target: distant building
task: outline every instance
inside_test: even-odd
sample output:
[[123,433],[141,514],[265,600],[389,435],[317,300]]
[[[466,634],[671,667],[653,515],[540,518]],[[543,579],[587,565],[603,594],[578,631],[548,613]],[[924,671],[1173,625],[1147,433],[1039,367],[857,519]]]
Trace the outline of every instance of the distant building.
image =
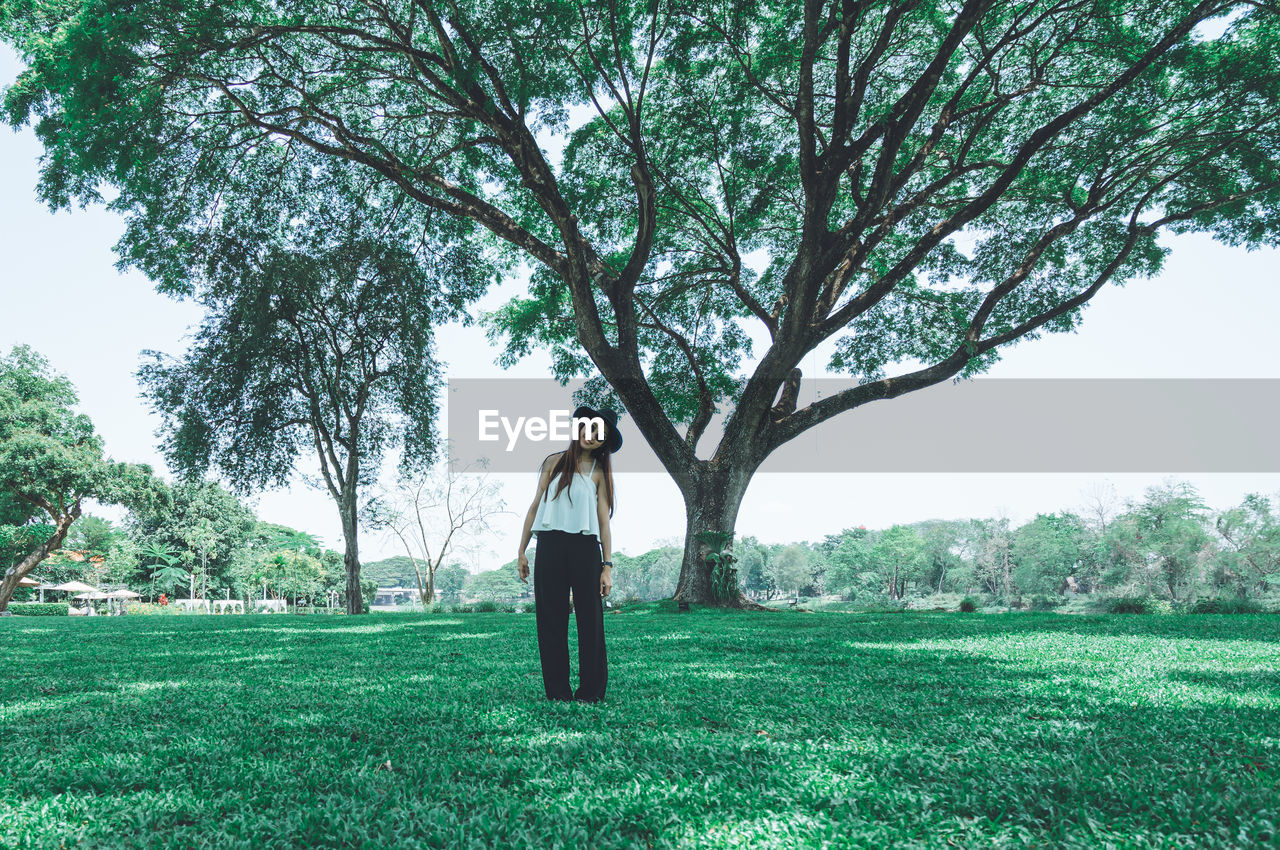
[[407,601],[414,601],[420,598],[419,588],[413,587],[404,587],[393,586],[389,587],[379,587],[374,600],[372,604],[380,606],[397,605]]

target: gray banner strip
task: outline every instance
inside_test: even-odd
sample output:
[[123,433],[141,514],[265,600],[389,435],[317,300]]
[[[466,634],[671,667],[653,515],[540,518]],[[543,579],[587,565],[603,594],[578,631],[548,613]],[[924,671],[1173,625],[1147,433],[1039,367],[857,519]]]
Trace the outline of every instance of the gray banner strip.
[[[1057,472],[1259,473],[1280,472],[1280,379],[978,379],[955,384],[948,382],[891,399],[875,401],[843,413],[811,429],[774,452],[759,468],[759,472]],[[459,468],[487,459],[492,472],[535,472],[543,458],[568,446],[568,422],[581,381],[562,386],[553,379],[498,379],[450,379],[446,402],[450,446]],[[617,472],[666,472],[624,410],[617,425],[626,440],[613,465]],[[803,380],[798,409],[857,384],[852,379]],[[716,416],[698,444],[698,457],[709,458],[722,435],[723,416]],[[564,427],[558,435],[551,429],[558,414]]]

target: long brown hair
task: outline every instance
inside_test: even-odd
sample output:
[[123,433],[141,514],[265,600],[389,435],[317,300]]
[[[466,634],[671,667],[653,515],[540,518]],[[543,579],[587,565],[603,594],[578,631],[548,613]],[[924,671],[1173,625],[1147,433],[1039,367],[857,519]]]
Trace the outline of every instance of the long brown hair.
[[[573,475],[577,470],[583,451],[577,439],[571,441],[569,447],[561,456],[551,471],[552,482],[559,475],[559,482],[551,499],[557,498],[561,492],[570,485]],[[609,515],[612,519],[614,511],[614,494],[610,453],[603,445],[595,450],[596,465],[603,470],[606,497],[609,508]],[[552,488],[550,482],[544,494],[542,499],[547,500]],[[571,490],[567,497],[572,505]],[[542,461],[545,465],[546,456]]]

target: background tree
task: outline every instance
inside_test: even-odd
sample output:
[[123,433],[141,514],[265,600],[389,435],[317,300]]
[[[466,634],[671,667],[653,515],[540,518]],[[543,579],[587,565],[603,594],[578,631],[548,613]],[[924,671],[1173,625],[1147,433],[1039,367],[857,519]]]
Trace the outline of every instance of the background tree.
[[85,513],[71,526],[61,548],[50,554],[40,565],[40,577],[47,584],[57,584],[71,580],[79,580],[95,586],[118,585],[145,592],[145,587],[140,580],[139,556],[136,545],[123,528],[117,528],[108,520],[89,513]]
[[924,557],[925,551],[924,543],[915,529],[904,525],[894,525],[880,535],[871,553],[871,560],[879,574],[883,592],[893,599],[901,599],[906,595],[908,582],[922,579],[925,563]]
[[1203,586],[1215,560],[1215,549],[1210,531],[1210,514],[1194,486],[1187,482],[1169,479],[1163,483],[1146,489],[1141,499],[1129,500],[1124,511],[1114,518],[1104,536],[1108,566],[1102,583],[1111,588],[1178,601],[1186,599],[1196,587]]
[[650,600],[671,597],[679,577],[683,548],[679,540],[667,539],[656,541],[656,547],[635,557],[628,557],[623,553],[615,551],[614,555],[615,567],[613,572],[614,586],[613,595],[619,600],[631,598]]
[[1099,535],[1105,534],[1109,523],[1119,510],[1119,500],[1114,484],[1094,481],[1084,491],[1084,504],[1080,514],[1088,527]]
[[179,566],[188,576],[188,592],[191,597],[208,598],[211,586],[213,594],[220,597],[225,590],[235,589],[230,573],[236,560],[247,547],[258,522],[253,510],[216,482],[194,479],[176,482],[169,487],[170,498],[163,506],[151,511],[135,511],[130,514],[127,525],[130,532],[143,546],[144,559],[152,566],[161,562],[168,566]]
[[735,546],[735,554],[738,560],[735,565],[738,571],[739,584],[743,591],[758,597],[771,598],[771,593],[776,589],[767,577],[768,549],[753,536],[746,536]]
[[158,571],[167,567],[175,567],[179,560],[179,552],[166,543],[156,540],[148,540],[141,546],[139,551],[147,577],[150,594],[149,601],[154,601],[156,592],[155,583],[155,578]]
[[1025,593],[1058,596],[1073,585],[1079,588],[1084,580],[1075,578],[1083,571],[1086,563],[1083,555],[1088,539],[1083,522],[1074,514],[1065,511],[1061,513],[1039,514],[1030,522],[1016,529],[1011,535],[1010,556],[1014,566],[1012,577],[1018,588]]
[[963,523],[941,520],[930,520],[914,525],[922,543],[921,582],[923,586],[940,593],[953,572],[962,569],[963,564],[959,551],[964,530]]
[[1208,531],[1208,509],[1193,486],[1187,482],[1168,482],[1147,489],[1143,500],[1133,511],[1139,545],[1151,584],[1156,584],[1169,599],[1176,601],[1185,597],[1192,585],[1200,583],[1203,577],[1200,573],[1212,553],[1211,537]]
[[485,571],[468,576],[462,592],[478,600],[501,601],[510,601],[526,595],[530,588],[518,578],[514,569],[505,567],[499,569]]
[[[249,150],[264,137],[284,139],[387,180],[435,220],[479,224],[499,243],[483,260],[497,269],[525,259],[534,265],[531,291],[488,317],[508,363],[539,345],[550,349],[557,378],[599,373],[584,401],[621,404],[672,476],[686,502],[685,549],[677,597],[714,603],[701,531],[732,532],[751,475],[776,448],[848,410],[988,369],[1004,345],[1076,328],[1085,306],[1102,287],[1157,273],[1164,259],[1161,233],[1198,231],[1235,246],[1277,243],[1280,178],[1273,141],[1280,132],[1280,26],[1274,3],[1251,0],[1138,0],[1125,4],[993,0],[767,3],[733,0],[710,8],[677,0],[597,3],[546,0],[510,9],[480,2],[386,4],[380,0],[214,4],[141,0],[127,5],[5,3],[0,32],[31,64],[4,98],[12,125],[34,120],[46,149],[39,191],[56,208],[75,196],[92,201],[104,179],[121,189],[112,205],[144,222],[199,174],[230,180],[254,171]],[[827,368],[860,379],[856,386],[797,408],[802,358],[828,340],[836,351]],[[597,114],[571,134],[559,159],[542,150],[539,132],[567,134],[568,106],[589,103]],[[706,457],[696,454],[707,424],[724,407],[723,438]],[[744,319],[769,340],[757,359]],[[214,212],[213,191],[195,196]]]
[[987,591],[1004,599],[1010,598],[1014,590],[1012,579],[1013,564],[1010,551],[1012,534],[1008,516],[1001,516],[996,518],[971,520],[967,543],[973,560],[975,576],[983,585]]
[[1256,493],[1246,494],[1240,505],[1222,512],[1215,518],[1215,529],[1225,544],[1217,556],[1215,578],[1219,586],[1231,587],[1241,596],[1247,596],[1251,592],[1265,594],[1280,576],[1280,519],[1269,498]]
[[112,554],[119,546],[124,536],[120,530],[114,527],[111,521],[88,513],[82,513],[81,518],[69,530],[64,542],[65,548],[106,556]]
[[420,601],[425,605],[435,600],[435,576],[446,558],[462,550],[473,556],[479,543],[494,532],[489,522],[495,515],[509,512],[501,509],[505,503],[499,496],[500,488],[485,475],[469,474],[470,464],[459,467],[455,458],[449,457],[417,477],[403,478],[395,487],[387,488],[368,506],[367,513],[373,527],[387,530],[400,545],[411,563]]
[[311,154],[295,142],[283,145],[263,140],[233,177],[221,177],[198,191],[218,195],[226,213],[197,240],[155,245],[150,228],[163,228],[166,237],[177,240],[201,206],[184,204],[182,227],[149,219],[127,232],[128,259],[162,281],[162,289],[194,294],[209,311],[186,357],[173,362],[154,352],[139,374],[166,425],[165,453],[181,475],[196,476],[215,466],[241,491],[286,482],[304,450],[318,461],[323,485],[336,505],[344,533],[349,613],[360,613],[358,525],[362,489],[375,481],[386,449],[399,445],[403,471],[419,468],[434,456],[440,366],[434,358],[433,323],[460,318],[471,321],[463,306],[486,284],[471,267],[472,247],[456,233],[446,242],[439,226],[426,233],[421,213],[384,179]]
[[286,550],[303,551],[318,557],[322,548],[318,539],[312,534],[274,523],[258,521],[254,525],[248,539],[248,547],[250,551],[271,551]]
[[872,559],[872,548],[874,544],[871,533],[863,526],[851,529],[846,529],[835,535],[829,535],[821,546],[828,551],[830,591],[837,593],[847,600],[853,600],[859,593],[870,589],[868,577],[874,570]]
[[52,371],[49,362],[29,347],[17,346],[0,361],[0,494],[0,523],[5,530],[0,542],[19,549],[18,557],[8,564],[0,585],[0,612],[5,611],[21,578],[31,573],[41,562],[62,545],[74,522],[81,517],[86,501],[133,506],[149,504],[161,497],[162,491],[147,466],[115,462],[104,456],[103,444],[88,417],[72,410],[78,399],[71,382]]
[[1155,585],[1154,574],[1148,567],[1148,560],[1140,539],[1136,512],[1125,511],[1116,515],[1108,525],[1102,544],[1103,549],[1102,570],[1098,587],[1110,590],[1125,588],[1129,590],[1138,590],[1147,595],[1156,595],[1158,591]]
[[406,587],[414,587],[417,581],[417,574],[414,561],[406,555],[397,555],[374,562],[367,562],[362,564],[362,575],[376,581],[379,587],[391,586]]
[[450,564],[439,569],[435,577],[435,588],[441,601],[456,602],[460,597],[468,576],[466,569],[458,564]]
[[811,588],[812,576],[810,569],[810,553],[802,544],[793,544],[781,548],[770,560],[772,568],[771,573],[774,584],[783,592],[797,596]]
[[260,555],[248,571],[247,578],[256,586],[264,586],[277,598],[290,599],[296,607],[300,599],[314,600],[324,589],[325,568],[321,560],[306,552],[286,549]]
[[176,598],[178,588],[189,588],[189,583],[191,579],[191,574],[175,564],[162,566],[152,574],[151,585],[156,591]]

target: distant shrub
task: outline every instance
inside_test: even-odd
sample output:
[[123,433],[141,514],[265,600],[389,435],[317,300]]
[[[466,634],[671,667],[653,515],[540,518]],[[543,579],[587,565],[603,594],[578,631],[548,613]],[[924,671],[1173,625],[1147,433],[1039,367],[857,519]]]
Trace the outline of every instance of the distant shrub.
[[1061,606],[1055,610],[1059,613],[1066,614],[1089,615],[1105,613],[1106,609],[1104,598],[1082,594],[1074,597],[1066,598]]
[[905,613],[909,610],[906,600],[894,600],[885,596],[884,601],[862,602],[851,607],[850,609],[864,613]]
[[911,610],[924,611],[951,611],[956,608],[961,598],[960,594],[944,593],[935,593],[930,595],[911,598],[906,606]]
[[507,614],[511,614],[516,613],[516,602],[500,602],[494,599],[484,599],[476,603],[471,605],[471,613],[482,614],[490,614],[494,613]]
[[48,602],[44,603],[36,602],[17,603],[11,602],[6,609],[15,615],[30,616],[68,616],[68,604],[64,602]]
[[153,603],[147,603],[134,601],[125,603],[125,608],[126,616],[131,615],[180,615],[181,611],[177,606],[172,604],[166,605],[161,605]]
[[1258,601],[1246,598],[1218,597],[1214,598],[1199,598],[1187,609],[1189,613],[1202,614],[1249,614],[1264,613],[1265,609]]
[[1060,607],[1066,602],[1062,597],[1039,594],[1030,596],[1029,607],[1031,611],[1047,611],[1054,610]]
[[978,604],[976,600],[970,596],[965,596],[959,603],[959,612],[970,613],[975,612],[978,608]]
[[1126,596],[1122,597],[1114,597],[1107,601],[1106,609],[1108,613],[1117,614],[1145,614],[1152,613],[1153,607],[1150,601],[1145,597],[1133,596]]
[[887,594],[879,592],[868,592],[864,591],[856,594],[849,609],[869,613],[900,613],[906,610],[910,602],[906,599],[895,599]]

